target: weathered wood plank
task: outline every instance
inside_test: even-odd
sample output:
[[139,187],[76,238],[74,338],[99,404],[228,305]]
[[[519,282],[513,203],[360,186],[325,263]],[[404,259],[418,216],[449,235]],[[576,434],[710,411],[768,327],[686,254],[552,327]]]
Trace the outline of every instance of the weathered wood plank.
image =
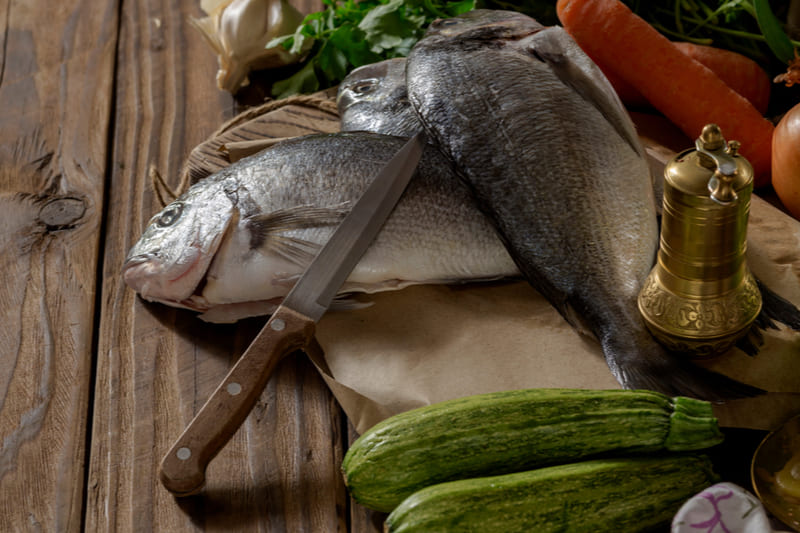
[[0,255],[0,473],[0,531],[79,531],[81,526],[94,319],[99,238],[102,216],[114,54],[117,35],[117,1],[71,0],[54,4],[41,1],[16,2],[0,1],[0,27],[3,33],[0,73]]
[[181,166],[192,149],[235,113],[235,100],[215,87],[216,60],[185,18],[202,14],[195,0],[177,0],[167,3],[151,0],[123,4],[118,62],[113,158],[104,268],[97,380],[85,528],[91,531],[345,531],[346,496],[338,471],[342,453],[341,412],[317,372],[303,356],[289,358],[279,366],[254,412],[209,467],[206,487],[200,495],[176,500],[158,483],[157,470],[163,456],[258,330],[263,321],[251,320],[235,326],[207,325],[190,313],[144,303],[122,284],[119,271],[128,250],[159,205],[148,177],[152,167],[174,188],[178,186]]
[[0,234],[0,295],[3,303],[0,319],[0,524],[1,530],[79,531],[81,526],[86,428],[90,383],[99,233],[101,224],[110,99],[117,28],[117,2],[68,1],[54,5],[43,2],[10,3],[0,1],[0,21],[5,35],[0,84],[0,208],[3,212]]

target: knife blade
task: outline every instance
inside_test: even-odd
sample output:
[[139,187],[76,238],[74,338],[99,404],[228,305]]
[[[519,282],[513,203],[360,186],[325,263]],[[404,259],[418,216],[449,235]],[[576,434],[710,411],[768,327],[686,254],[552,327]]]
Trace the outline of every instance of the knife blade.
[[400,149],[378,174],[363,193],[286,297],[236,363],[161,461],[159,476],[163,486],[177,496],[188,496],[200,490],[204,484],[206,467],[241,425],[262,393],[272,372],[283,357],[297,350],[319,350],[315,337],[315,325],[327,310],[337,293],[392,211],[414,173],[426,143],[424,132],[418,132]]

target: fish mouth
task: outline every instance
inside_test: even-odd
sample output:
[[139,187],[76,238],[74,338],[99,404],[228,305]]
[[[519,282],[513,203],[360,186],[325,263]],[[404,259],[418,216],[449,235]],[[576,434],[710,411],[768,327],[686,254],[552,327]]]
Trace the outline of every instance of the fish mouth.
[[209,306],[202,295],[210,265],[222,239],[221,235],[212,240],[209,247],[204,247],[198,242],[194,242],[189,245],[189,252],[179,269],[172,265],[167,276],[168,269],[158,252],[150,252],[135,255],[126,259],[122,267],[122,275],[124,282],[145,300],[201,312],[208,310]]
[[[208,306],[202,296],[203,289],[206,280],[205,271],[191,289],[191,294],[186,298],[172,297],[168,295],[168,285],[158,281],[158,273],[162,271],[162,267],[158,257],[151,254],[145,254],[129,258],[123,265],[122,278],[126,284],[148,302],[156,302],[171,306],[203,312],[208,310]],[[202,250],[198,249],[193,260],[175,276],[170,277],[166,282],[170,284],[179,283],[183,280],[188,279],[202,263]]]
[[[124,282],[145,300],[162,303],[172,306],[190,309],[197,311],[205,311],[208,307],[202,303],[202,288],[205,284],[205,273],[210,261],[203,261],[203,250],[198,247],[192,246],[192,253],[185,266],[165,279],[163,275],[165,269],[158,254],[147,253],[134,256],[127,259],[122,267],[122,275]],[[182,297],[176,293],[176,286],[180,288],[182,284],[187,285],[180,293],[190,292],[188,297]],[[202,273],[198,274],[197,269],[202,269]],[[193,282],[194,278],[199,278],[198,282]]]

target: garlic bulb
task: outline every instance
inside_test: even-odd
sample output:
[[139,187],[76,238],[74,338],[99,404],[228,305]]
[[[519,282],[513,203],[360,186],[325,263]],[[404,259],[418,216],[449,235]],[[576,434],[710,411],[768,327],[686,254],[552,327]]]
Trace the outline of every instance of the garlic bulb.
[[265,45],[275,37],[293,33],[303,19],[303,15],[285,0],[202,0],[201,6],[208,16],[201,19],[191,18],[191,22],[202,34],[218,56],[219,68],[216,79],[219,88],[234,93],[249,83],[248,75],[251,70],[273,68],[298,62],[302,54],[294,54],[279,46],[265,49]]

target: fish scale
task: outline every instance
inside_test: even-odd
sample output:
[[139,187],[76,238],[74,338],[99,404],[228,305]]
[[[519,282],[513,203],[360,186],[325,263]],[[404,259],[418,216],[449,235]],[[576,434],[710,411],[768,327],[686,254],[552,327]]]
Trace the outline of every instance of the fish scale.
[[700,368],[666,352],[647,331],[636,304],[638,293],[652,266],[658,245],[657,217],[648,166],[631,120],[603,75],[560,26],[546,28],[528,16],[513,12],[477,10],[435,23],[409,53],[406,72],[409,99],[432,140],[453,163],[457,172],[469,187],[480,209],[492,220],[512,257],[530,284],[541,293],[575,326],[598,338],[611,371],[624,387],[650,389],[714,400],[755,394],[759,390]]

